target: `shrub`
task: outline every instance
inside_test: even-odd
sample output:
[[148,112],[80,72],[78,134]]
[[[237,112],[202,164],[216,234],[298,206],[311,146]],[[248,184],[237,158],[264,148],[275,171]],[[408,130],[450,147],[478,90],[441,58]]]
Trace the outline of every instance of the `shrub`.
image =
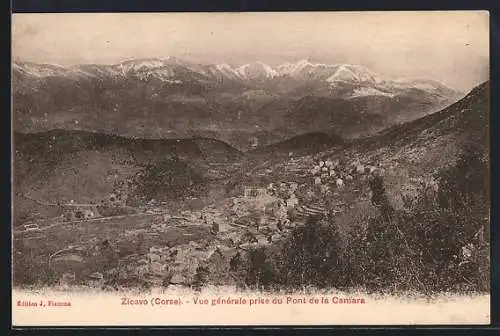
[[[466,150],[454,166],[439,171],[436,177],[439,182],[439,187],[437,193],[428,187],[423,186],[415,199],[407,201],[407,211],[395,211],[389,203],[380,177],[373,179],[370,183],[373,205],[379,209],[379,215],[369,221],[366,234],[353,238],[357,245],[358,255],[354,249],[350,251],[352,259],[359,264],[351,266],[366,273],[365,277],[355,280],[374,289],[389,287],[422,291],[463,290],[488,290],[489,257],[488,234],[488,197],[487,182],[488,166],[475,151]],[[468,244],[472,244],[474,252],[472,256],[464,261],[461,257],[462,248]],[[482,238],[474,238],[481,228],[485,234]]]
[[191,286],[196,292],[200,292],[204,285],[206,284],[209,273],[207,267],[201,265],[197,267]]
[[345,282],[341,257],[341,240],[335,225],[315,217],[310,217],[304,225],[300,225],[294,228],[289,237],[285,240],[283,248],[283,259],[280,266],[280,281],[283,286],[291,288],[299,288],[303,286],[310,285],[323,288],[333,285],[340,285]]
[[274,284],[276,284],[277,277],[276,272],[270,264],[266,253],[265,249],[261,248],[255,248],[257,249],[250,250],[248,255],[249,261],[248,267],[246,269],[245,278],[245,282],[248,287],[254,289],[268,289]]

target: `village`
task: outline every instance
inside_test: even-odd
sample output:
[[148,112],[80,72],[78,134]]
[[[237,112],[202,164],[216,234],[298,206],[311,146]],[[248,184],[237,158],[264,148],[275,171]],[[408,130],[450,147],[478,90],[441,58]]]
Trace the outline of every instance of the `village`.
[[[51,271],[55,273],[61,286],[84,282],[88,286],[104,286],[118,279],[135,279],[139,282],[157,286],[176,285],[191,286],[202,270],[210,282],[228,283],[233,280],[231,274],[243,260],[247,252],[260,247],[268,247],[283,240],[295,226],[303,224],[309,216],[321,216],[340,214],[351,206],[350,202],[357,202],[369,176],[383,173],[383,169],[374,165],[361,164],[358,160],[347,165],[338,159],[324,159],[310,162],[302,171],[302,180],[270,182],[265,185],[240,185],[224,202],[204,205],[198,209],[191,208],[174,210],[165,202],[152,199],[138,209],[127,205],[128,196],[126,183],[122,183],[116,190],[98,204],[80,204],[73,200],[61,206],[62,214],[50,226],[39,226],[35,223],[24,224],[24,238],[46,239],[46,229],[58,224],[58,230],[64,230],[65,225],[80,225],[83,233],[86,225],[108,225],[108,221],[124,219],[143,223],[141,227],[125,226],[113,236],[108,236],[104,240],[95,235],[90,239],[54,252],[49,254]],[[103,267],[89,267],[89,264],[97,264]],[[292,166],[297,164],[291,159]]]

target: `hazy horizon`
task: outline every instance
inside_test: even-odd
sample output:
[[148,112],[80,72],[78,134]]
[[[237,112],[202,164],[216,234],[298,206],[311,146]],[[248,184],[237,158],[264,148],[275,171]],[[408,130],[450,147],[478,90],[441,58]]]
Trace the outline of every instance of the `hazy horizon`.
[[489,17],[486,11],[450,11],[446,12],[314,12],[264,13],[175,13],[67,14],[14,14],[12,22],[12,57],[17,60],[65,65],[89,63],[112,64],[133,58],[164,58],[170,56],[189,61],[206,64],[227,63],[234,66],[257,61],[261,61],[272,66],[306,59],[314,63],[336,64],[345,63],[362,65],[384,76],[433,79],[464,92],[489,79]]

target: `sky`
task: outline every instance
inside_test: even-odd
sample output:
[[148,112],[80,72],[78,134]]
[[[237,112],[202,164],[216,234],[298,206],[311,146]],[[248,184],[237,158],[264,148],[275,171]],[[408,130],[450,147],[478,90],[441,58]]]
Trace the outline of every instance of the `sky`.
[[65,65],[83,63],[117,63],[125,59],[174,56],[186,60],[209,64],[226,63],[236,66],[255,61],[261,61],[273,66],[286,62],[294,62],[302,59],[329,64],[346,63],[363,65],[386,77],[421,78],[434,79],[464,92],[489,78],[489,16],[487,11],[449,11],[445,12],[361,12],[229,13],[164,13],[14,14],[12,22],[12,54],[14,59],[27,61]]

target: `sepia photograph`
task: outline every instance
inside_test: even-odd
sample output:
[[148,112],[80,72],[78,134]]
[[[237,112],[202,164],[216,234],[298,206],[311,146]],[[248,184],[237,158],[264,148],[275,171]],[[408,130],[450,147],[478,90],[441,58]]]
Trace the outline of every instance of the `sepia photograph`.
[[487,11],[372,12],[12,14],[12,303],[13,325],[269,325],[490,324],[490,166],[489,15]]

